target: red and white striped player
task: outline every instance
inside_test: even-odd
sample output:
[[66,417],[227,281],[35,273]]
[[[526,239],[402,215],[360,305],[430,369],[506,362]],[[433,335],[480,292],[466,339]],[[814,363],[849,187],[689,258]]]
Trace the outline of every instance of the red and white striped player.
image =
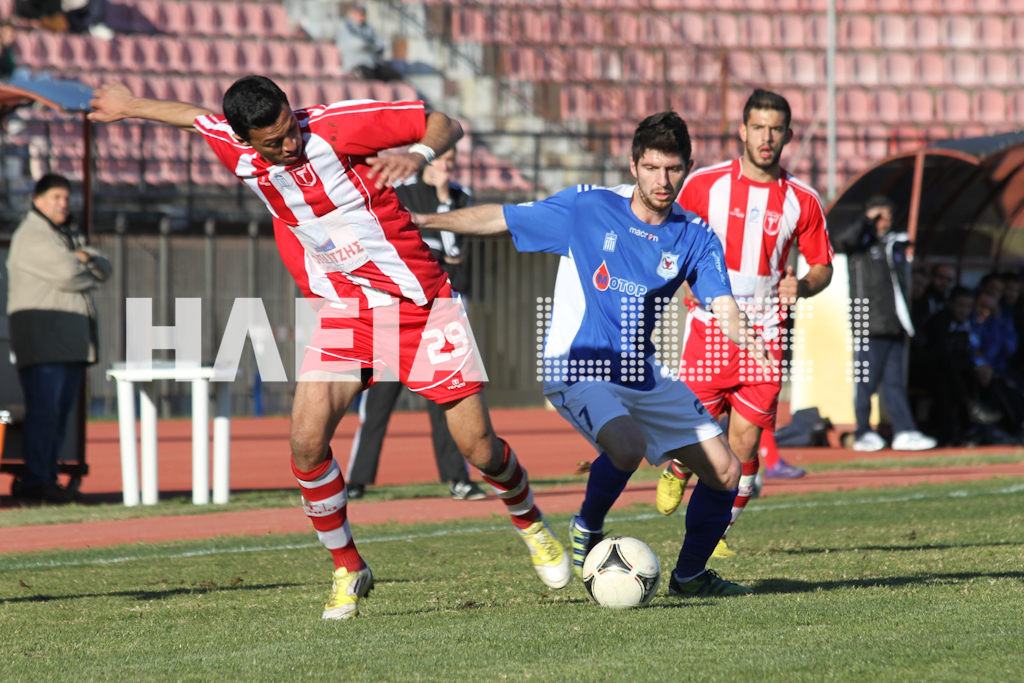
[[[318,306],[319,323],[306,352],[293,400],[290,435],[292,468],[303,495],[305,512],[334,560],[333,589],[322,616],[331,620],[358,615],[358,602],[373,586],[372,574],[357,550],[348,525],[345,480],[328,444],[355,395],[377,380],[395,379],[445,408],[450,432],[463,455],[496,491],[529,549],[536,572],[549,587],[562,588],[571,578],[568,557],[534,503],[526,473],[507,444],[493,433],[482,391],[483,372],[462,304],[391,187],[394,183],[418,172],[437,155],[452,147],[463,133],[458,123],[441,113],[426,111],[422,102],[345,101],[293,110],[281,88],[263,76],[247,76],[235,82],[225,93],[223,116],[194,105],[135,97],[122,83],[107,83],[95,91],[89,118],[102,123],[141,117],[201,134],[223,164],[262,199],[273,216],[280,256],[309,301]],[[380,156],[379,151],[408,145],[407,152]]]
[[[790,106],[784,97],[758,88],[746,102],[738,135],[743,143],[742,157],[692,172],[677,201],[706,220],[722,242],[734,297],[779,362],[784,348],[782,333],[784,319],[797,298],[814,296],[831,282],[833,252],[828,235],[822,203],[818,193],[780,167],[781,152],[792,137]],[[715,417],[729,410],[728,442],[743,464],[739,490],[732,512],[730,528],[750,498],[759,466],[758,447],[763,430],[774,430],[781,375],[766,376],[752,359],[724,336],[712,314],[690,296],[680,376]],[[679,505],[689,473],[677,463],[671,463],[659,480],[656,505],[662,514],[672,514]],[[797,279],[787,260],[794,241],[811,268],[803,278]],[[714,557],[733,556],[723,537],[715,551]]]

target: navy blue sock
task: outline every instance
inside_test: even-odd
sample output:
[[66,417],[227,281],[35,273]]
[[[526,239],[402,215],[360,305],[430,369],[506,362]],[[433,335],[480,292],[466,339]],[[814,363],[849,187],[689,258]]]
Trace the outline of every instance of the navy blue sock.
[[728,527],[731,517],[731,509],[738,489],[724,491],[713,489],[699,480],[691,495],[686,512],[686,533],[675,569],[675,575],[684,579],[701,573],[705,568],[708,559]]
[[589,472],[585,497],[579,515],[582,521],[590,531],[597,531],[602,530],[605,517],[621,493],[632,474],[616,468],[606,454],[602,453],[591,465]]

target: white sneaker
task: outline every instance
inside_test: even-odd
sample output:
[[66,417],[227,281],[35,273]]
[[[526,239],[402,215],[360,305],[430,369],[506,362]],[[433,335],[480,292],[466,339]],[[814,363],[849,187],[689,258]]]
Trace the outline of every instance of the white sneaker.
[[938,441],[931,437],[927,436],[916,430],[909,430],[896,433],[893,439],[892,446],[893,450],[908,451],[913,451],[928,450],[936,447]]
[[886,446],[885,440],[880,435],[873,431],[867,431],[855,440],[853,444],[853,450],[863,452],[873,452],[881,450]]

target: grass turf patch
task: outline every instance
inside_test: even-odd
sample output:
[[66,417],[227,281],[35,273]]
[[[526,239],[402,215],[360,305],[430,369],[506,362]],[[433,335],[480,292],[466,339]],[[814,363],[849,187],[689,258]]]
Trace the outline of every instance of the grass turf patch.
[[[739,556],[710,562],[724,577],[753,587],[755,596],[726,599],[675,599],[667,596],[666,580],[651,606],[622,613],[591,604],[578,581],[561,591],[547,590],[534,575],[524,547],[507,523],[476,520],[450,524],[384,525],[355,530],[357,540],[378,581],[359,618],[348,622],[321,622],[319,614],[329,586],[330,564],[313,534],[232,538],[75,551],[13,554],[0,557],[0,677],[4,680],[110,679],[255,680],[307,679],[378,680],[501,678],[551,680],[734,680],[751,677],[772,680],[998,680],[1016,677],[1024,582],[1024,487],[1006,479],[965,484],[922,486],[883,491],[777,496],[753,502],[729,537]],[[671,570],[683,533],[683,514],[662,518],[647,505],[613,511],[606,530],[643,539],[660,555],[664,572]],[[552,525],[564,540],[567,518],[553,515]]]

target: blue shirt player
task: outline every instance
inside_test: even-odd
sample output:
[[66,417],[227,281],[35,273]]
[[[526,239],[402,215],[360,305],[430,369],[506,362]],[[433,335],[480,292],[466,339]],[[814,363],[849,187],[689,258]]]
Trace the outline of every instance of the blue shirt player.
[[720,242],[702,219],[676,205],[676,198],[692,165],[690,140],[685,122],[674,112],[662,112],[641,121],[634,134],[629,168],[637,184],[608,189],[583,186],[568,189],[542,201],[515,206],[483,205],[444,214],[414,216],[420,226],[482,236],[509,231],[518,251],[541,251],[561,254],[544,354],[544,392],[561,414],[601,453],[591,465],[583,506],[570,522],[574,571],[579,577],[586,554],[602,538],[604,518],[644,457],[655,467],[672,458],[684,461],[699,478],[686,511],[686,534],[668,586],[671,595],[738,595],[752,592],[705,569],[707,561],[728,524],[740,476],[740,464],[717,425],[685,384],[662,372],[654,357],[651,333],[661,309],[685,280],[718,317],[727,336],[761,362],[760,372],[770,371],[771,363],[762,344],[732,297]]

